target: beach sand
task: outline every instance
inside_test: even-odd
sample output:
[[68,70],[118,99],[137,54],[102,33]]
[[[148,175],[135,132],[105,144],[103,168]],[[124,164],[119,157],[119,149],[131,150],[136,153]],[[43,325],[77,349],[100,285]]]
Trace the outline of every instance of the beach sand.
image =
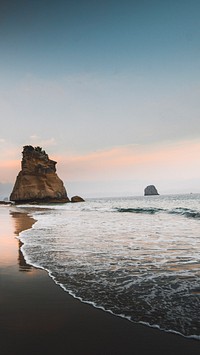
[[169,333],[131,322],[83,303],[69,295],[50,278],[46,272],[27,265],[20,250],[20,242],[15,238],[19,232],[30,227],[34,221],[24,213],[17,213],[14,207],[0,206],[0,328],[0,355],[50,354],[67,355],[127,355],[131,354],[138,355],[148,354],[161,355],[191,355],[200,354],[200,341],[185,338],[181,336]]

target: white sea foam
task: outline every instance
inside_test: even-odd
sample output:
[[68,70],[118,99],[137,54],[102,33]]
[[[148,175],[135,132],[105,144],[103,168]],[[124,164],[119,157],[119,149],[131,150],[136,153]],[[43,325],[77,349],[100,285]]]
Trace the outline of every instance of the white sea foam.
[[200,209],[200,198],[196,195],[190,196],[171,196],[151,198],[140,198],[100,200],[92,200],[82,204],[70,204],[50,206],[22,206],[38,220],[32,229],[21,233],[20,238],[24,244],[22,250],[28,263],[47,270],[56,283],[73,296],[96,307],[103,309],[133,321],[150,325],[198,339],[200,335],[200,286],[199,281],[200,271],[200,220],[198,216]]

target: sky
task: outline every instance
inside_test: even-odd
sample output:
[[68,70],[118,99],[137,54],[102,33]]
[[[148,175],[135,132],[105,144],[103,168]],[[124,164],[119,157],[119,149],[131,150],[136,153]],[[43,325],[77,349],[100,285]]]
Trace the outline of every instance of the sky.
[[86,197],[120,196],[143,195],[144,189],[148,184],[154,184],[160,194],[200,192],[200,36],[200,2],[196,0],[151,0],[109,0],[105,1],[89,0],[30,0],[6,1],[0,0],[0,115],[1,119],[0,140],[0,196],[10,192],[20,168],[21,154],[24,145],[41,146],[48,154],[50,158],[57,161],[57,173],[64,182],[69,196],[76,194]]

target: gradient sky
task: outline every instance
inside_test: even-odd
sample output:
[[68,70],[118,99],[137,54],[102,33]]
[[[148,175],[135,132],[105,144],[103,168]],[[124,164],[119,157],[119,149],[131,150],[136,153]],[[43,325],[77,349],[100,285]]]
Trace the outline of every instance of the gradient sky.
[[161,194],[168,193],[200,192],[200,166],[199,162],[200,140],[200,2],[196,0],[187,1],[183,0],[153,1],[142,0],[106,1],[89,0],[81,1],[22,0],[14,1],[0,1],[0,113],[1,119],[0,142],[0,182],[13,184],[20,169],[21,152],[24,145],[42,146],[51,158],[58,161],[57,170],[59,175],[63,180],[70,195],[79,194],[84,197],[101,196],[143,195],[144,187],[149,184],[155,184]]

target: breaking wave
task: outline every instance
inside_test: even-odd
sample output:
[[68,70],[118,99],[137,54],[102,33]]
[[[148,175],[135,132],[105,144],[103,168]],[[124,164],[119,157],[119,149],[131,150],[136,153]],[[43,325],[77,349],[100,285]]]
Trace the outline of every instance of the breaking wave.
[[117,208],[113,209],[117,212],[122,213],[126,213],[145,214],[152,214],[161,213],[161,212],[170,214],[179,215],[184,217],[191,218],[200,219],[200,212],[192,209],[178,207],[171,210],[168,210],[160,208],[132,208],[128,207],[130,208]]
[[117,213],[118,212],[125,213],[136,213],[140,214],[138,213],[154,214],[159,212],[163,212],[165,210],[158,208],[116,208]]
[[191,218],[200,219],[200,212],[192,209],[178,207],[168,212],[171,214],[174,214],[184,216],[188,218]]
[[25,206],[37,221],[31,230],[21,233],[20,238],[23,244],[22,251],[28,263],[43,268],[47,270],[56,283],[73,295],[81,300],[118,315],[122,315],[130,320],[156,326],[167,331],[173,331],[196,339],[200,337],[200,293],[199,280],[200,260],[199,256],[200,246],[200,226],[199,222],[200,212],[200,195],[195,196],[161,197],[154,199],[133,198],[96,200],[89,201],[83,204],[69,204],[52,206]]

